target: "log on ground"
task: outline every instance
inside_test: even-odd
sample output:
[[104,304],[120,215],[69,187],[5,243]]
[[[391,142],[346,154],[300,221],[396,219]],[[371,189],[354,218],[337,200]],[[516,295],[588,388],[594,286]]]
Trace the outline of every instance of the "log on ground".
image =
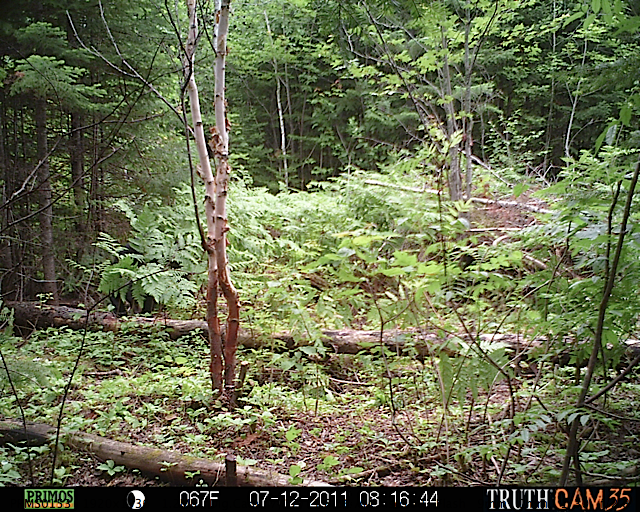
[[[6,305],[15,309],[14,323],[17,328],[28,329],[65,326],[74,329],[82,329],[86,325],[89,330],[99,330],[118,331],[124,323],[136,325],[142,329],[151,326],[166,330],[173,340],[199,330],[208,338],[208,324],[202,320],[177,320],[166,318],[153,318],[137,317],[120,319],[111,313],[101,312],[91,312],[88,316],[85,310],[63,306],[44,305],[40,303],[22,302],[11,302]],[[455,343],[453,335],[444,339],[436,334],[420,332],[416,330],[385,330],[382,334],[378,331],[343,329],[322,331],[322,341],[325,347],[334,353],[353,354],[375,347],[379,347],[381,343],[387,348],[397,353],[412,353],[422,359],[440,351],[455,355],[455,351],[450,344]],[[273,340],[283,342],[286,348],[290,350],[302,345],[309,344],[308,340],[296,340],[288,331],[264,336],[251,330],[240,328],[238,335],[238,343],[246,348],[258,348],[269,345]],[[519,335],[505,334],[479,335],[481,339],[509,344],[518,354],[534,345],[539,345],[538,341],[533,342],[523,340]]]
[[[77,450],[90,453],[102,461],[113,460],[115,464],[125,466],[130,469],[137,469],[148,475],[155,476],[174,485],[193,485],[201,479],[210,485],[224,485],[226,478],[224,463],[219,463],[206,459],[184,455],[179,452],[135,445],[109,439],[92,434],[79,432],[71,432],[65,435],[67,445]],[[43,444],[43,439],[54,441],[56,429],[47,425],[36,423],[27,423],[26,430],[22,422],[3,419],[0,423],[0,443],[12,442],[25,439],[25,430],[28,437],[34,440],[31,444]],[[268,487],[289,485],[289,477],[277,473],[246,466],[239,466],[236,471],[237,485],[244,487]],[[304,480],[302,486],[329,486],[323,482]],[[186,476],[187,473],[199,472],[193,479]]]

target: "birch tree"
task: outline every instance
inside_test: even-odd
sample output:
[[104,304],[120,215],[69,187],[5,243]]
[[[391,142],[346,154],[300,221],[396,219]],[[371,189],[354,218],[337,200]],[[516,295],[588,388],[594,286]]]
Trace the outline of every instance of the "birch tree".
[[[197,0],[186,0],[190,25],[183,65],[192,118],[193,128],[200,165],[200,173],[205,189],[205,212],[207,228],[206,238],[203,235],[203,247],[208,256],[207,308],[206,318],[209,330],[211,379],[213,390],[225,395],[228,399],[234,400],[237,337],[239,322],[239,299],[237,291],[231,281],[226,251],[228,226],[226,202],[230,173],[228,124],[226,112],[225,87],[225,71],[230,0],[222,0],[216,10],[215,65],[215,90],[214,95],[215,125],[211,130],[209,145],[212,151],[215,164],[215,177],[209,159],[200,106],[198,90],[195,78],[195,52],[198,40]],[[218,307],[218,296],[220,290],[227,301],[228,311],[224,341]]]
[[[283,170],[285,187],[289,188],[289,180],[287,156],[286,145],[286,133],[281,96],[281,78],[279,74],[277,58],[274,56],[272,61],[276,83],[276,96],[280,133],[280,145],[283,164]],[[268,38],[271,46],[274,47],[274,41],[266,8],[264,14]]]

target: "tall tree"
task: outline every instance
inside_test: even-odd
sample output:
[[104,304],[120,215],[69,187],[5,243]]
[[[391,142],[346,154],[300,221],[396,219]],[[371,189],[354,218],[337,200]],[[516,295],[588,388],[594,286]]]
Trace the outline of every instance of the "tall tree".
[[[195,77],[195,52],[199,36],[196,0],[186,0],[190,27],[185,52],[184,70],[191,109],[193,127],[200,164],[201,174],[205,187],[205,211],[207,227],[206,239],[203,235],[203,245],[208,255],[207,316],[210,343],[212,388],[234,400],[237,341],[239,322],[239,300],[238,293],[231,281],[226,250],[228,226],[226,200],[229,188],[230,167],[229,162],[229,140],[225,93],[225,69],[227,50],[227,37],[229,25],[229,0],[222,0],[215,14],[217,22],[215,41],[215,91],[214,106],[216,123],[212,129],[209,144],[213,152],[217,171],[214,177],[209,160],[202,119],[198,89]],[[225,337],[223,344],[218,305],[218,292],[223,292],[228,308]]]
[[53,304],[59,304],[58,286],[56,280],[53,227],[53,214],[52,191],[48,150],[47,113],[47,97],[37,97],[35,103],[35,115],[37,139],[37,149],[38,165],[40,169],[40,217],[42,260],[44,279],[44,292],[49,295]]
[[38,178],[39,202],[40,235],[43,275],[43,292],[50,295],[53,302],[57,303],[59,298],[56,274],[54,233],[53,224],[53,204],[48,127],[49,101],[63,112],[71,108],[92,110],[91,98],[102,95],[100,88],[87,86],[79,82],[80,77],[85,73],[84,69],[66,65],[64,61],[56,57],[65,57],[73,53],[68,47],[62,31],[46,23],[38,22],[18,31],[17,40],[24,49],[24,54],[33,53],[17,61],[16,70],[17,79],[11,89],[12,93],[25,95],[33,100],[37,147],[35,168]]

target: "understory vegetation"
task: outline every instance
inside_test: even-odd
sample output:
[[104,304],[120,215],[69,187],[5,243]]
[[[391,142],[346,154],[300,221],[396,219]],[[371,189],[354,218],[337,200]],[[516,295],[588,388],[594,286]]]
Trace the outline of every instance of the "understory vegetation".
[[[575,409],[583,364],[588,359],[606,257],[611,250],[607,227],[611,187],[604,175],[588,195],[562,193],[567,206],[544,215],[493,205],[483,208],[463,203],[445,206],[430,194],[394,188],[420,183],[420,177],[405,172],[406,162],[399,162],[384,174],[355,173],[321,185],[312,192],[281,193],[277,201],[265,190],[247,188],[241,181],[233,186],[232,214],[237,223],[230,244],[231,267],[242,294],[243,326],[263,339],[260,348],[240,348],[239,357],[249,368],[237,409],[228,409],[210,393],[206,339],[198,332],[172,341],[160,326],[146,330],[124,319],[120,332],[80,332],[51,328],[33,332],[26,343],[4,329],[2,349],[18,393],[9,392],[5,375],[1,416],[18,418],[20,405],[27,420],[56,425],[63,392],[79,359],[64,411],[63,431],[81,430],[220,460],[231,450],[242,464],[257,464],[289,475],[294,484],[305,478],[345,484],[552,484],[557,482],[570,422],[579,421],[586,429],[579,448],[583,479],[595,482],[634,474],[640,433],[636,398],[640,387],[636,369],[608,393],[606,402],[584,409]],[[603,350],[605,363],[594,376],[595,388],[603,387],[628,360],[623,342],[636,331],[637,239],[632,231],[619,264],[623,270],[612,297]],[[156,215],[130,213],[133,243],[152,259],[159,257],[152,247],[170,247],[181,239],[183,255],[197,254],[195,237],[189,230],[188,193],[177,194],[184,199],[169,208],[154,208]],[[165,300],[168,316],[200,316],[204,305],[196,287],[180,290],[187,298],[165,294],[184,278],[170,271],[154,274],[143,291]],[[34,474],[28,475],[26,447],[5,446],[1,480],[7,484],[50,479],[50,447],[33,448]],[[323,329],[397,330],[398,351],[374,342],[355,354],[339,354],[323,343]],[[63,450],[53,481],[65,484],[81,466],[91,466],[103,479],[127,478],[124,467],[98,463]],[[587,155],[567,172],[563,185],[582,179],[581,166],[598,160]],[[290,347],[270,335],[287,330],[298,344]],[[423,333],[436,333],[438,341],[426,351],[419,342]],[[102,272],[103,285],[112,271],[124,268],[125,256]],[[537,196],[558,207],[555,190]],[[623,162],[616,152],[606,152],[603,158]],[[192,256],[193,271],[203,262]],[[492,231],[497,227],[518,231]]]

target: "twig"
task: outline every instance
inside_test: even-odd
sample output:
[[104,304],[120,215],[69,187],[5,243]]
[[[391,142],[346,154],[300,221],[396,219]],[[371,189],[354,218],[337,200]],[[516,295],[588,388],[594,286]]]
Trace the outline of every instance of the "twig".
[[597,393],[591,397],[586,399],[583,403],[586,405],[594,401],[605,393],[614,386],[627,374],[640,362],[640,354],[634,358],[628,366],[614,379]]
[[[579,408],[585,406],[585,400],[589,390],[593,374],[596,366],[598,354],[602,348],[602,341],[608,304],[613,291],[623,248],[623,244],[627,231],[627,227],[631,214],[631,208],[640,172],[640,160],[637,161],[628,190],[613,260],[610,266],[607,259],[606,270],[607,277],[598,311],[598,316],[592,349],[577,405]],[[562,473],[560,479],[560,486],[566,486],[569,472],[569,465],[572,459],[579,470],[579,458],[577,432],[579,427],[579,422],[574,418],[570,431],[567,449],[563,463]],[[612,234],[611,221],[621,186],[620,180],[608,214],[609,222],[607,256],[612,242],[610,238]],[[578,480],[581,475],[578,473]]]
[[[469,229],[466,231],[471,232],[475,232],[479,233],[483,232],[500,231],[520,231],[523,229],[519,227],[488,227],[486,228],[479,228]],[[506,238],[510,235],[505,235],[505,239]],[[504,237],[499,237],[502,238]]]
[[362,382],[348,381],[337,379],[333,377],[329,376],[329,380],[342,384],[352,385],[363,386],[369,386],[372,385],[368,382]]
[[133,67],[127,61],[122,54],[111,32],[105,17],[102,2],[99,2],[100,12],[105,28],[115,50],[123,63],[129,71],[112,63],[106,57],[93,47],[87,47],[78,34],[69,11],[67,11],[67,15],[69,22],[77,41],[86,51],[99,58],[109,66],[123,75],[140,80],[146,86],[164,103],[168,106],[177,117],[182,121],[182,115],[160,92]]

